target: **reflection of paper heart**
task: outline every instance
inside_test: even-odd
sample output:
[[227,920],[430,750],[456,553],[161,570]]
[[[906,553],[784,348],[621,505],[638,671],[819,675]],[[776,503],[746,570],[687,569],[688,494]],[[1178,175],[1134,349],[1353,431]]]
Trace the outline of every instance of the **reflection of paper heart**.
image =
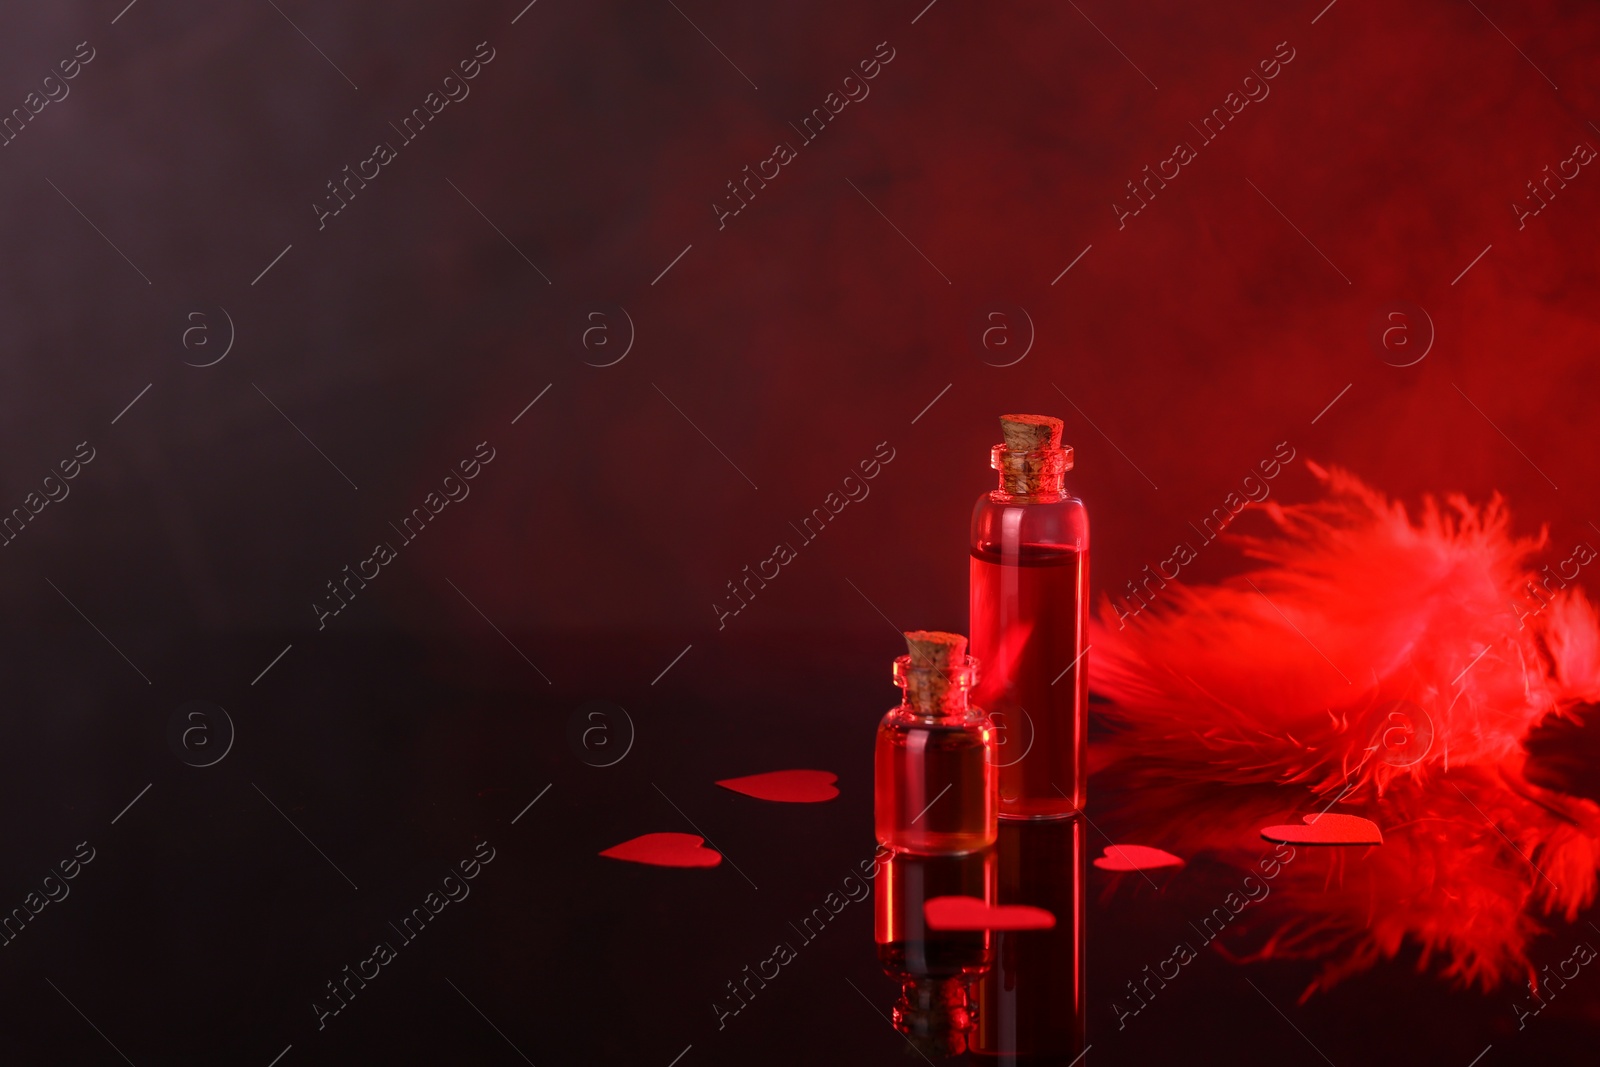
[[667,867],[715,867],[723,857],[715,850],[703,847],[704,839],[695,835],[676,832],[657,832],[643,835],[613,846],[598,853],[603,856],[625,861]]
[[924,904],[924,917],[928,927],[937,930],[963,931],[980,930],[1000,930],[1009,931],[1047,929],[1055,927],[1056,918],[1049,910],[1026,905],[991,905],[978,898],[965,896],[942,896],[928,899]]
[[1310,845],[1382,845],[1383,839],[1379,827],[1370,820],[1356,816],[1330,813],[1313,813],[1303,816],[1305,825],[1287,824],[1269,826],[1262,829],[1259,834],[1263,839],[1279,843]]
[[839,791],[832,784],[837,781],[837,775],[827,771],[798,769],[771,772],[716,781],[717,785],[750,796],[765,800],[794,803],[824,802],[839,796]]
[[1185,862],[1182,858],[1158,848],[1140,845],[1121,845],[1113,844],[1105,847],[1103,856],[1092,861],[1096,867],[1104,870],[1122,872],[1151,870],[1174,866],[1183,866]]

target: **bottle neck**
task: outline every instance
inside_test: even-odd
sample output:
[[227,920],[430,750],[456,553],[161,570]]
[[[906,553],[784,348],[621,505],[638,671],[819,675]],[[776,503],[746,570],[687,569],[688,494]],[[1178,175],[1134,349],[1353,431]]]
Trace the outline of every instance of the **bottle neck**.
[[1009,450],[1003,444],[994,446],[991,451],[991,467],[998,472],[998,493],[1006,497],[1043,498],[1057,498],[1065,494],[1064,475],[1073,466],[1073,451],[1071,446],[1022,452]]
[[971,711],[969,693],[977,678],[977,661],[970,656],[964,657],[965,662],[941,668],[911,666],[907,655],[895,660],[894,677],[903,692],[901,711],[928,719],[964,719]]
[[900,711],[927,720],[958,721],[966,718],[971,712],[971,705],[966,693],[955,694],[949,693],[933,698],[918,695],[910,691],[904,695]]

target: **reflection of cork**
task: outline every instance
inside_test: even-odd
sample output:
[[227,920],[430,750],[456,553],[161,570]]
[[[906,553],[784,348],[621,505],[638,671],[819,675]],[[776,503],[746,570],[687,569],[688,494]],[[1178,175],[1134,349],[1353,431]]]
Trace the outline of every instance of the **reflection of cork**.
[[1009,451],[1024,452],[1060,447],[1063,428],[1062,420],[1047,416],[1024,414],[1002,415],[1000,421],[1006,447]]
[[947,695],[952,685],[948,672],[949,668],[965,666],[967,638],[956,633],[921,630],[904,632],[908,648],[911,670],[907,675],[907,702],[924,714],[934,714],[943,710]]

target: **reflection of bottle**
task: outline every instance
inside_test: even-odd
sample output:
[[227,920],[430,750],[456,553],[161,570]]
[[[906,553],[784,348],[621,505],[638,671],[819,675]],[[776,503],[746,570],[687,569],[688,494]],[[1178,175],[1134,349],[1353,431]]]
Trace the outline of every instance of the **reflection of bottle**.
[[885,973],[903,984],[901,995],[893,1010],[893,1025],[927,1056],[950,1056],[965,1052],[973,1022],[969,999],[970,983],[988,970],[991,962],[991,934],[986,931],[939,931],[926,928],[923,907],[928,899],[941,896],[969,896],[991,903],[995,900],[996,852],[992,848],[954,856],[921,856],[897,852],[884,866],[875,888],[875,937],[879,961]]
[[1052,929],[994,932],[994,968],[976,983],[977,1025],[970,1042],[972,1052],[1005,1065],[1069,1065],[1083,1051],[1085,1039],[1085,947],[1086,825],[1082,815],[1070,819],[1001,823],[998,847],[998,905],[1023,904],[1049,909],[1057,918]]
[[1084,643],[1087,625],[1088,523],[1083,503],[1063,490],[1063,474],[1072,467],[1072,448],[1060,446],[1061,420],[1038,415],[1006,415],[1000,420],[1006,443],[993,447],[990,465],[1000,473],[1000,488],[979,497],[971,520],[970,627],[973,654],[984,664],[984,676],[974,697],[1004,734],[996,755],[1000,768],[1000,818],[1059,818],[1083,809],[1086,772],[1087,730],[1087,666]]
[[895,660],[894,678],[904,691],[902,704],[885,715],[878,728],[875,752],[875,825],[877,840],[887,847],[924,854],[967,852],[991,846],[996,838],[996,792],[992,727],[983,710],[969,706],[968,693],[976,677],[976,663],[965,654],[966,639],[960,635],[933,631],[912,631],[905,634],[910,653]]

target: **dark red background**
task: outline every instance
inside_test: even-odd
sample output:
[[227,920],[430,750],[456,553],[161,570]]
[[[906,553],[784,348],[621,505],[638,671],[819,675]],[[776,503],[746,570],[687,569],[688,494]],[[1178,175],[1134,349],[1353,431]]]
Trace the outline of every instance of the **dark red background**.
[[[714,624],[713,600],[884,439],[898,459],[733,626],[877,626],[848,576],[899,625],[960,625],[964,526],[1001,410],[1038,410],[1066,417],[1094,527],[1096,587],[1116,587],[1156,559],[1280,440],[1411,500],[1424,491],[1506,492],[1524,529],[1550,523],[1558,547],[1588,535],[1594,479],[1582,429],[1593,395],[1594,179],[1587,168],[1520,232],[1510,204],[1581,140],[1600,145],[1589,69],[1600,21],[1581,3],[1484,8],[1559,90],[1467,3],[1391,7],[1298,5],[985,7],[943,0],[925,13],[852,6],[683,9],[761,88],[756,91],[672,7],[538,4],[510,27],[511,10],[306,8],[286,11],[361,88],[356,92],[271,8],[141,3],[113,26],[85,5],[10,17],[1,53],[18,97],[85,37],[99,56],[3,155],[10,345],[3,458],[9,501],[86,437],[104,458],[13,547],[3,579],[14,626],[55,619],[65,607],[36,574],[61,575],[138,649],[139,619],[301,629],[316,622],[309,601],[484,438],[504,455],[399,568],[334,626],[422,625],[470,611],[439,577],[447,573],[502,625],[522,629],[650,625],[693,632]],[[483,39],[498,54],[455,105],[321,233],[310,203]],[[1145,164],[1154,164],[1283,40],[1296,58],[1144,212],[1118,231],[1111,205]],[[885,39],[897,58],[720,233],[710,203]],[[1425,307],[1438,339],[1419,365],[1387,367],[1369,341],[1369,323],[1397,298]],[[1038,340],[1017,366],[992,368],[972,349],[972,323],[992,300],[1027,308]],[[634,350],[616,367],[587,367],[573,338],[590,301],[621,303],[638,327]],[[218,304],[238,323],[237,349],[214,369],[183,367],[185,313]],[[256,382],[362,489],[355,493],[250,386]],[[44,181],[50,178],[154,281],[148,287]],[[554,282],[548,285],[445,182],[454,181]],[[662,397],[665,392],[761,489],[755,490]],[[1249,184],[1253,182],[1350,278],[1347,283]],[[935,271],[846,182],[850,180],[939,267]],[[149,381],[155,388],[114,428],[108,420]],[[248,282],[288,243],[295,248],[254,288]],[[513,428],[509,420],[549,382],[555,387]],[[1084,17],[1088,16],[1160,87],[1157,91]],[[913,427],[910,421],[948,382],[956,386]]]

